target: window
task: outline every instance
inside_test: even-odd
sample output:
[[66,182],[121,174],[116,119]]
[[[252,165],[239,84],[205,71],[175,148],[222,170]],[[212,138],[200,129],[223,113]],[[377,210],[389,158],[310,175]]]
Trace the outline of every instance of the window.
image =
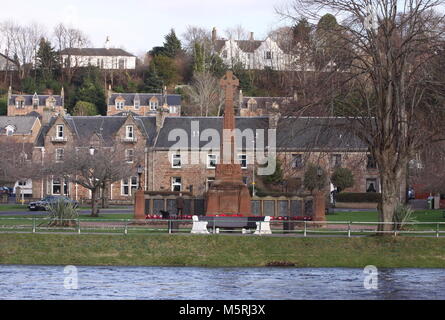
[[134,159],[134,150],[132,149],[126,149],[125,152],[125,156],[126,162],[131,163],[133,163]]
[[335,154],[331,156],[331,167],[336,168],[341,166],[341,155],[339,154]]
[[367,158],[367,168],[370,169],[375,169],[377,168],[377,164],[374,158],[370,155],[368,155]]
[[33,109],[38,109],[39,103],[39,98],[36,96],[34,96],[33,99]]
[[248,177],[247,176],[243,176],[242,179],[243,182],[246,186],[248,183]]
[[373,178],[371,179],[366,179],[366,192],[379,192],[379,188],[378,184],[377,179]]
[[137,189],[138,185],[138,178],[136,177],[131,177],[127,179],[123,179],[121,182],[121,194],[124,196],[130,196],[132,195],[132,191],[133,189]]
[[56,139],[63,139],[64,137],[64,125],[57,125],[56,130]]
[[18,182],[18,186],[23,187],[27,185],[27,181],[25,180],[21,180],[19,181]]
[[182,188],[182,181],[181,177],[172,177],[171,182],[171,190],[175,192],[180,192]]
[[158,109],[159,105],[159,103],[157,99],[156,98],[152,98],[149,103],[149,107],[151,111],[156,111]]
[[124,101],[118,100],[120,101],[116,101],[116,109],[121,110],[123,109],[124,105]]
[[227,50],[224,50],[222,54],[223,58],[227,58]]
[[269,60],[272,59],[272,52],[270,51],[265,51],[265,59]]
[[181,168],[181,155],[179,154],[173,154],[172,157],[172,168]]
[[134,139],[134,130],[133,126],[126,126],[126,139]]
[[169,112],[172,113],[176,113],[177,111],[177,107],[175,106],[169,106]]
[[64,157],[64,149],[60,148],[57,148],[56,151],[56,162],[60,162],[63,161]]
[[126,69],[126,60],[124,59],[119,59],[119,69]]
[[23,107],[24,109],[25,103],[24,99],[17,99],[16,102],[16,108],[22,109]]
[[139,99],[135,99],[134,102],[134,106],[135,110],[139,110],[140,108],[140,101]]
[[247,155],[245,154],[239,154],[238,156],[238,160],[240,164],[242,169],[247,169]]
[[303,167],[303,159],[301,154],[293,154],[292,157],[292,168],[296,168],[299,169]]
[[206,188],[207,192],[209,190],[212,184],[215,180],[215,178],[213,177],[208,177],[207,179]]
[[217,160],[217,156],[212,154],[208,154],[210,155],[207,155],[207,168],[210,169],[214,169],[216,168]]
[[[53,178],[52,181],[52,195],[68,195],[68,185],[66,181],[67,180],[65,180],[58,178]],[[62,185],[62,180],[63,182],[63,187]],[[63,188],[63,191],[62,189]]]

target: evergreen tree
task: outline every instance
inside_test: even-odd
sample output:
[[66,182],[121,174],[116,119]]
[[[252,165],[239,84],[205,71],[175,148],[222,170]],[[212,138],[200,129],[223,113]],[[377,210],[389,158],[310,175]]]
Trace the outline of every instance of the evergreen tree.
[[193,60],[193,72],[204,72],[206,68],[205,67],[205,56],[204,49],[197,41],[194,45]]
[[159,76],[156,70],[156,66],[152,63],[151,63],[148,69],[148,71],[144,78],[144,83],[142,89],[145,92],[156,93],[161,92],[163,86],[163,82],[161,78]]
[[165,36],[165,40],[164,45],[163,44],[164,49],[162,54],[168,57],[173,58],[174,58],[179,54],[183,52],[180,41],[177,37],[175,33],[174,29],[171,29],[170,33]]
[[55,78],[55,73],[59,66],[59,56],[51,45],[50,41],[48,41],[43,38],[41,38],[38,50],[36,56],[37,63],[37,67],[40,73],[42,80],[45,81]]

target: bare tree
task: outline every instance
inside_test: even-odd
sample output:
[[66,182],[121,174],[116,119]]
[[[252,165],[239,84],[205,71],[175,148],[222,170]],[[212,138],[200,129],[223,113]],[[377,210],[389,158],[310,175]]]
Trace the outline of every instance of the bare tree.
[[211,41],[211,35],[210,31],[198,26],[187,25],[185,32],[182,34],[183,44],[188,53],[192,53],[195,47],[195,44],[198,43],[202,48],[210,49],[211,45],[212,45]]
[[100,189],[109,184],[130,177],[134,171],[132,165],[126,162],[122,152],[116,152],[115,147],[99,147],[91,150],[87,147],[77,147],[66,151],[63,162],[48,164],[45,173],[60,177],[77,184],[91,191],[91,216],[98,217],[98,212],[97,201]]
[[[438,66],[437,59],[443,48],[443,28],[444,16],[433,11],[443,4],[442,0],[355,0],[294,0],[286,11],[280,13],[295,19],[303,16],[312,19],[319,18],[321,12],[332,12],[346,18],[341,25],[343,31],[334,35],[342,40],[331,43],[333,52],[350,58],[335,60],[341,63],[345,63],[342,80],[338,82],[338,86],[326,86],[330,77],[325,74],[319,78],[324,80],[325,85],[319,82],[318,104],[325,105],[332,95],[332,89],[338,89],[335,93],[341,109],[337,112],[347,119],[343,127],[354,133],[366,143],[379,168],[382,191],[382,200],[379,206],[380,221],[386,223],[380,226],[380,231],[391,231],[395,209],[405,196],[406,169],[408,162],[424,142],[443,139],[444,116],[437,98],[443,96],[444,89],[443,82],[432,77]],[[336,66],[329,75],[336,76],[340,66]]]
[[225,29],[224,32],[228,39],[239,40],[248,40],[250,36],[250,34],[243,26],[239,24],[234,27]]
[[221,108],[224,102],[224,98],[219,85],[218,79],[208,72],[196,72],[193,78],[192,85],[186,88],[186,93],[190,98],[191,103],[198,108],[200,112],[200,116],[219,115],[221,114]]

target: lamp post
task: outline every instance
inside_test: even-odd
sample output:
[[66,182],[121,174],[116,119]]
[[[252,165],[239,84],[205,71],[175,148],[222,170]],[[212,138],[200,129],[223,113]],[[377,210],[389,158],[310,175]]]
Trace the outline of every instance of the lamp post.
[[[252,197],[255,197],[255,140],[252,140],[253,145],[252,158],[253,162],[252,160]],[[246,160],[247,162],[247,159]]]
[[142,174],[143,172],[143,168],[141,164],[138,164],[137,168],[138,180],[138,190],[142,190],[141,179]]

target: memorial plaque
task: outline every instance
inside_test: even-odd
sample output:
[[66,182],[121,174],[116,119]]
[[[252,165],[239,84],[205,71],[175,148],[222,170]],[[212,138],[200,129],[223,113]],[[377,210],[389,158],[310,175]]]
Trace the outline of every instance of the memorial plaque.
[[161,210],[164,210],[164,200],[162,199],[154,199],[153,202],[153,214],[159,215]]
[[302,211],[302,201],[300,200],[291,200],[290,203],[290,213],[292,217],[298,216],[302,216],[303,215],[301,211]]
[[288,201],[286,200],[279,200],[278,203],[278,215],[281,216],[288,216],[289,214],[288,205]]
[[261,216],[261,201],[259,200],[252,200],[251,203],[252,210],[252,214],[255,216]]
[[267,216],[275,216],[275,201],[271,200],[265,200],[263,204],[264,215]]

